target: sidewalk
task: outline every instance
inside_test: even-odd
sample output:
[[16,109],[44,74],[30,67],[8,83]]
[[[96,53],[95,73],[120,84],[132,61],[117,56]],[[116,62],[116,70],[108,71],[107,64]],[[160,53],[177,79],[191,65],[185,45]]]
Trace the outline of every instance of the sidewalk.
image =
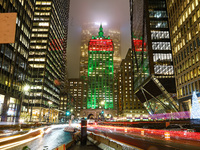
[[79,141],[74,145],[71,147],[67,149],[69,150],[102,150],[99,148],[88,140],[87,139],[87,144],[84,146],[81,145],[80,141]]

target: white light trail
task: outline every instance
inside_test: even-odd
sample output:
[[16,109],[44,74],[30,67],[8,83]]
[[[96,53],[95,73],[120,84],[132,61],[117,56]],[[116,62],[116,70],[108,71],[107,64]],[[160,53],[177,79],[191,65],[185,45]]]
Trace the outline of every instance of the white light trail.
[[40,137],[42,137],[43,133],[40,133],[38,136],[24,140],[17,142],[13,142],[15,143],[8,144],[1,146],[0,147],[1,150],[5,150],[18,146],[22,144],[24,144],[31,141],[36,139]]
[[3,142],[9,140],[14,139],[25,136],[33,132],[35,132],[39,130],[42,131],[40,130],[44,128],[39,128],[41,129],[31,130],[27,133],[22,135],[20,135],[14,136],[1,139],[0,138],[0,142]]

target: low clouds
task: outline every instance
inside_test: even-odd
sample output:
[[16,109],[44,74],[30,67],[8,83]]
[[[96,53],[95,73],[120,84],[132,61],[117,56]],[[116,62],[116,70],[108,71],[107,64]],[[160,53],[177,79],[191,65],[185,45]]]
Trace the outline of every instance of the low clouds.
[[81,29],[81,25],[86,22],[106,22],[108,23],[108,27],[112,27],[112,24],[114,24],[121,27],[121,38],[122,50],[121,48],[122,55],[122,59],[125,55],[125,54],[130,46],[130,37],[129,32],[130,34],[129,7],[129,0],[71,0],[70,9],[70,14],[69,18],[70,18],[68,34],[68,44],[67,53],[68,65],[68,72],[69,78],[78,78],[79,76],[80,53]]

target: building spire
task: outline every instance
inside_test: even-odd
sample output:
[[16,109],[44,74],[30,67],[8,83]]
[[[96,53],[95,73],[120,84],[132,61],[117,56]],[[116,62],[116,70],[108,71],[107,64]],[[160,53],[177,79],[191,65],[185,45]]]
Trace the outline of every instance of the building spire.
[[100,24],[99,33],[99,37],[102,37],[103,39],[104,35],[102,24]]
[[110,36],[106,37],[104,35],[102,24],[100,24],[98,35],[96,37],[92,36],[92,39],[100,39],[98,38],[103,39],[110,39]]

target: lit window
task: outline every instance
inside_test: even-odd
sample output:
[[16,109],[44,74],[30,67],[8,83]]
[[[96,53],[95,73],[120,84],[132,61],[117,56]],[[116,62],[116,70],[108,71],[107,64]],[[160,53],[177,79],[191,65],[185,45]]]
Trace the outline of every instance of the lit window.
[[41,22],[40,21],[39,26],[49,26],[49,23],[47,22]]

